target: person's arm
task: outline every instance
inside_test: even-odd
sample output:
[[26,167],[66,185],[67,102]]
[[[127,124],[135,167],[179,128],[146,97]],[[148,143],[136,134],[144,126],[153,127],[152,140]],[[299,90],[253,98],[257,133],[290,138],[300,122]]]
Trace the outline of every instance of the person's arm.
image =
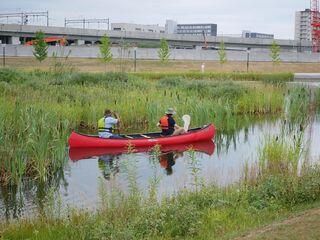
[[170,120],[170,125],[174,127],[174,129],[176,129],[180,128],[180,126],[176,124],[175,120],[172,118]]
[[117,124],[119,124],[121,121],[119,116],[117,112],[113,112],[114,115],[117,120]]

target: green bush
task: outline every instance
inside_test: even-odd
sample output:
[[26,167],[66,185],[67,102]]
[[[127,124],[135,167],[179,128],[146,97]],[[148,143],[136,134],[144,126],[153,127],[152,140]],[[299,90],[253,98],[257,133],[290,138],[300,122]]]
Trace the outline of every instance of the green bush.
[[2,68],[4,69],[0,69],[0,82],[15,83],[21,83],[25,81],[26,79],[26,73],[23,73],[14,69],[8,68]]

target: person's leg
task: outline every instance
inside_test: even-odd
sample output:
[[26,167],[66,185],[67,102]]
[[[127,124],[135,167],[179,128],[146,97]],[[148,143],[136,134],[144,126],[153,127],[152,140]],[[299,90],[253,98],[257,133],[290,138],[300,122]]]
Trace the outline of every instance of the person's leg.
[[174,136],[180,135],[185,133],[185,130],[183,128],[179,127],[180,128],[175,129],[174,133],[171,135]]

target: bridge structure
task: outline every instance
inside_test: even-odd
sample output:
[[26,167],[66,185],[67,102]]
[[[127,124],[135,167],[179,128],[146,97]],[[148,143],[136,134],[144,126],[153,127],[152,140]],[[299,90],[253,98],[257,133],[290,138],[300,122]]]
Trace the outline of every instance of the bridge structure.
[[[72,28],[64,27],[42,26],[11,24],[0,24],[0,39],[3,43],[16,45],[23,44],[33,39],[37,31],[41,31],[45,33],[46,37],[50,37],[65,38],[69,45],[93,45],[99,43],[102,36],[106,35],[110,38],[111,42],[115,45],[125,42],[133,46],[137,46],[142,43],[146,45],[149,44],[154,45],[159,43],[162,38],[165,38],[168,42],[171,48],[192,49],[199,49],[203,48],[205,44],[202,36],[195,36],[176,34],[155,33],[147,32],[134,32],[94,29]],[[237,51],[242,51],[246,49],[269,49],[274,40],[279,45],[282,51],[302,52],[307,51],[311,51],[312,47],[312,42],[304,41],[273,39],[244,38],[230,37],[223,37],[207,36],[206,40],[207,48],[210,49],[218,49],[222,40],[224,42],[226,49]]]

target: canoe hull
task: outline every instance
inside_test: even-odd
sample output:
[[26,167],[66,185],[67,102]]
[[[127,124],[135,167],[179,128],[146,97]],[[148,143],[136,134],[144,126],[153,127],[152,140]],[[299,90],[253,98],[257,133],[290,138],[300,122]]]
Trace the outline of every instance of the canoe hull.
[[181,144],[185,144],[203,141],[207,141],[213,139],[215,132],[215,127],[211,124],[196,131],[190,132],[186,134],[175,136],[154,138],[124,139],[105,139],[94,136],[83,135],[75,132],[72,132],[69,138],[69,144],[70,148],[116,148],[122,148],[130,146],[135,147],[151,147],[157,145],[165,146]]

